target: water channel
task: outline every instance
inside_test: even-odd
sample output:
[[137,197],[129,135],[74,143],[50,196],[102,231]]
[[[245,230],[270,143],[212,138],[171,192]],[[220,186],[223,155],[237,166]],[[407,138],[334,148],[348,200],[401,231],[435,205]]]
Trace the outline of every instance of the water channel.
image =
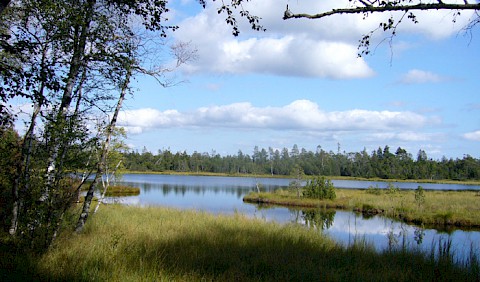
[[[298,223],[303,224],[322,232],[342,244],[348,245],[358,240],[372,245],[378,250],[400,247],[413,248],[419,248],[426,251],[430,251],[433,245],[446,242],[451,239],[453,253],[457,258],[465,259],[473,252],[480,257],[480,231],[424,229],[380,216],[366,217],[360,214],[347,211],[306,210],[274,206],[262,206],[242,202],[243,196],[256,189],[256,184],[260,182],[263,192],[288,187],[290,179],[239,177],[189,176],[141,174],[124,174],[121,183],[140,188],[142,192],[138,196],[107,198],[107,202],[116,202],[129,205],[150,206],[162,206],[183,209],[193,209],[218,214],[227,214],[240,213],[250,217],[282,223]],[[415,189],[420,185],[426,189],[447,190],[480,190],[480,186],[450,184],[410,183],[392,183],[402,189]],[[335,180],[334,187],[366,189],[370,186],[385,188],[389,183],[383,182]]]

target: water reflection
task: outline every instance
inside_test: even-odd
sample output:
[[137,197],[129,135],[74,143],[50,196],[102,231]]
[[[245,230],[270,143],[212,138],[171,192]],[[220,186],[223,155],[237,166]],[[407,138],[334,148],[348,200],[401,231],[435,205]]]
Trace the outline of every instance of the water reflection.
[[[180,196],[184,196],[188,193],[192,193],[196,195],[204,195],[207,190],[212,193],[216,195],[219,194],[224,194],[235,195],[239,199],[243,199],[244,196],[253,190],[253,187],[243,186],[211,186],[206,189],[206,186],[196,185],[166,184],[137,183],[137,182],[121,182],[127,185],[135,186],[139,186],[144,193],[157,193],[159,190],[165,196],[170,194],[174,194]],[[267,185],[262,187],[262,191],[272,191],[281,187],[276,185]]]
[[336,212],[335,210],[327,209],[310,209],[301,211],[302,215],[301,217],[305,225],[311,228],[319,230],[327,230],[333,225]]
[[[438,256],[447,251],[452,255],[454,259],[463,259],[468,258],[473,254],[480,257],[480,232],[474,231],[450,230],[447,232],[415,226],[378,216],[363,217],[363,214],[344,211],[339,211],[321,208],[317,209],[294,209],[290,208],[289,222],[305,225],[334,239],[341,244],[347,246],[357,243],[364,244],[371,246],[377,250],[414,249]],[[264,215],[266,219],[269,216]]]

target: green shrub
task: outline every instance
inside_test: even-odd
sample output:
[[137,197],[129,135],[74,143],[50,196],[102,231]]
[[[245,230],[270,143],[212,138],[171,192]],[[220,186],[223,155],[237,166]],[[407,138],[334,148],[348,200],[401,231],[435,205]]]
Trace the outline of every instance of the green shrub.
[[395,194],[400,191],[400,188],[395,186],[391,183],[389,183],[387,187],[387,193],[390,194],[394,195]]
[[424,190],[422,186],[418,186],[418,187],[415,191],[415,202],[416,202],[418,206],[422,206],[425,202],[425,194]]
[[329,179],[325,179],[325,177],[321,176],[308,181],[305,187],[304,186],[303,196],[308,198],[323,199],[328,199],[332,200],[336,198],[335,188]]
[[368,187],[366,191],[367,194],[381,195],[381,191],[377,184],[375,187],[371,186]]

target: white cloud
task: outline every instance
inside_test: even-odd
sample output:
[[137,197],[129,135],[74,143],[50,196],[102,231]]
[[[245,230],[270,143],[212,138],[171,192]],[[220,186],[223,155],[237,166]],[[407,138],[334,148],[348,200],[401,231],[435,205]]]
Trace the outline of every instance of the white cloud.
[[420,132],[404,131],[402,132],[390,132],[374,133],[369,136],[366,140],[377,140],[386,141],[395,140],[409,142],[422,142],[440,139],[442,137],[438,134],[433,134]]
[[[435,10],[433,11],[416,11],[415,14],[419,23],[416,24],[409,20],[405,19],[404,24],[400,25],[399,32],[404,32],[409,33],[420,34],[434,40],[439,40],[458,34],[470,21],[475,11],[462,11],[459,16],[456,12],[458,11],[442,10]],[[462,0],[444,0],[443,3],[453,3],[464,4]],[[433,0],[431,1],[422,1],[422,3],[431,2],[438,2]]]
[[480,141],[480,130],[476,131],[467,133],[464,134],[463,137],[468,140],[476,141]]
[[[385,13],[371,14],[366,19],[361,15],[340,15],[315,20],[297,19],[281,20],[287,3],[294,13],[316,13],[338,8],[348,7],[351,3],[345,0],[305,1],[279,3],[275,0],[263,0],[244,3],[244,8],[253,14],[261,17],[261,22],[268,32],[252,32],[246,20],[237,15],[241,33],[240,37],[234,38],[231,33],[231,27],[225,23],[225,15],[217,13],[219,2],[210,2],[206,9],[194,16],[187,18],[178,24],[181,28],[173,34],[178,40],[190,42],[198,48],[198,60],[183,69],[187,73],[201,73],[205,72],[239,74],[256,73],[285,76],[300,76],[339,79],[364,78],[373,76],[374,72],[362,58],[357,58],[358,41],[363,35],[377,28],[379,23],[387,20],[391,15]],[[457,33],[464,27],[470,16],[465,13],[457,17],[457,24],[452,24],[452,15],[439,11],[418,13],[419,24],[410,23],[405,19],[400,28],[399,33],[419,33],[430,38],[437,39],[445,38]],[[380,41],[386,34],[379,33],[378,37]]]
[[399,82],[403,84],[412,84],[433,83],[437,83],[447,81],[451,79],[451,78],[439,75],[431,72],[416,69],[412,69],[414,70],[411,70],[400,78]]
[[[174,34],[178,40],[191,41],[198,51],[198,60],[185,67],[183,70],[188,73],[208,72],[237,74],[254,73],[260,73],[285,76],[296,76],[321,77],[337,79],[350,78],[361,78],[373,76],[374,72],[362,58],[357,58],[357,49],[356,42],[352,44],[340,41],[322,40],[305,33],[274,32],[260,33],[255,33],[256,36],[234,38],[229,27],[212,7],[193,17],[187,19],[179,24],[181,28]],[[271,3],[273,8],[279,5]],[[248,31],[248,26],[241,29]]]
[[[316,131],[342,132],[347,131],[381,131],[410,130],[420,128],[432,122],[429,118],[412,112],[378,111],[373,111],[357,109],[352,110],[327,112],[320,109],[318,104],[308,100],[298,100],[282,107],[270,107],[258,108],[247,102],[218,106],[202,107],[192,112],[179,112],[175,110],[158,111],[150,108],[144,109],[123,111],[119,116],[118,124],[127,128],[130,133],[140,133],[149,129],[186,127],[191,128],[220,128],[259,129],[305,131],[305,132]],[[405,139],[409,138],[406,134]]]

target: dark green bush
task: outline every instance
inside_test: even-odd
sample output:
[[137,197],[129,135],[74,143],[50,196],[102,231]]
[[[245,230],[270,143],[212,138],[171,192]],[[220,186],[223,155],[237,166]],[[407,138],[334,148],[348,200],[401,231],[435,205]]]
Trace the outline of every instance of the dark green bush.
[[308,181],[305,187],[304,186],[303,196],[308,198],[323,199],[328,199],[332,200],[336,198],[335,188],[329,179],[325,179],[325,177],[321,176]]

